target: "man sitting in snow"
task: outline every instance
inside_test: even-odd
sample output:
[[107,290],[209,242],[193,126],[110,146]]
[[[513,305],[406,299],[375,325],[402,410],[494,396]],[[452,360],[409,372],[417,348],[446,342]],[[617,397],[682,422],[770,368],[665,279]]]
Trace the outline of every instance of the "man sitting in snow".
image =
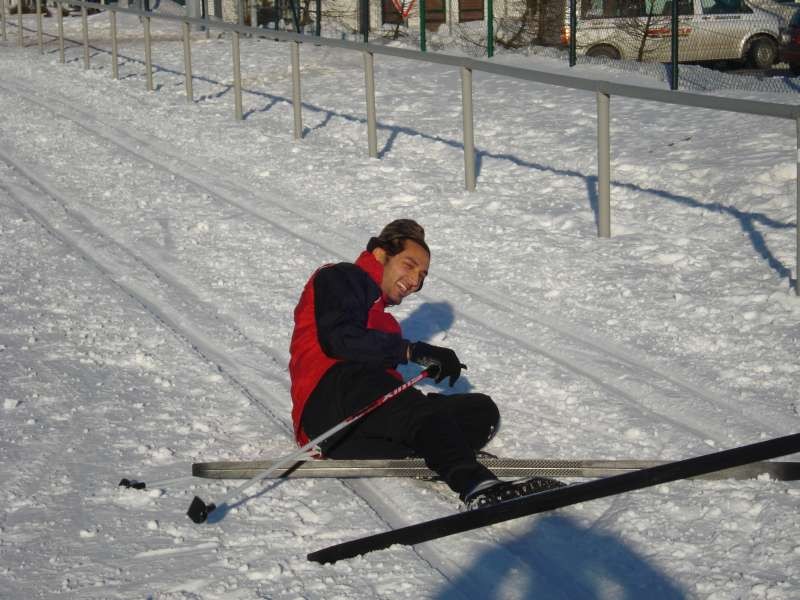
[[[402,378],[395,368],[410,361],[428,367],[437,384],[447,378],[451,388],[464,368],[454,350],[404,339],[398,322],[384,308],[401,303],[404,298],[421,289],[429,268],[430,256],[423,228],[413,220],[401,219],[389,223],[378,236],[370,239],[365,251],[352,263],[328,264],[317,270],[305,286],[295,312],[295,326],[290,349],[293,410],[292,415],[297,441],[301,446],[402,384]],[[455,394],[425,394],[412,386],[393,399],[322,443],[321,452],[325,457],[346,459],[421,457],[460,497],[469,509],[563,485],[549,478],[534,478],[512,482],[502,482],[476,460],[476,453],[491,439],[499,423],[499,411],[489,396],[477,393]]]

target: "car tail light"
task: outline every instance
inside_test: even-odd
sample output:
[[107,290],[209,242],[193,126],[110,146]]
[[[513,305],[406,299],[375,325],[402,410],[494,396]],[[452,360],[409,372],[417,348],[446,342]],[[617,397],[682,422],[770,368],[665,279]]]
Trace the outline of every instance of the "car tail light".
[[781,29],[781,42],[785,44],[793,44],[800,45],[800,28],[792,25],[791,25],[786,29]]

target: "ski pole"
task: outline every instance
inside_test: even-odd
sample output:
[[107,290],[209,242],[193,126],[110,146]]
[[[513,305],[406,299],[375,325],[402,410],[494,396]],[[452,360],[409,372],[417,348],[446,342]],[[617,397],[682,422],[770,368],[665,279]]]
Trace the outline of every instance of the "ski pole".
[[[220,501],[219,508],[225,507],[229,501],[238,496],[248,488],[277,471],[305,457],[308,451],[313,449],[322,442],[381,406],[431,374],[435,374],[433,370],[429,367],[391,391],[359,410],[336,425],[313,439],[296,451],[279,460],[267,469],[259,473],[230,492]],[[217,510],[218,506],[213,503],[206,503],[196,495],[186,513],[192,521],[199,524],[205,522],[213,511]]]

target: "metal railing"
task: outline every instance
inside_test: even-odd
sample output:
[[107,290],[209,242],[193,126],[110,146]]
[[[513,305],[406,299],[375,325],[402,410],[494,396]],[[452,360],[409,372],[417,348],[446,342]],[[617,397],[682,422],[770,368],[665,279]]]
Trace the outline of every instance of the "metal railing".
[[[610,98],[616,96],[690,107],[794,120],[796,139],[796,238],[795,293],[800,296],[800,142],[800,106],[761,100],[742,99],[634,85],[594,78],[499,64],[491,61],[344,40],[315,37],[289,32],[262,29],[214,20],[148,12],[80,0],[57,0],[60,62],[64,63],[64,45],[62,5],[81,6],[84,69],[90,66],[88,26],[86,16],[88,7],[107,11],[111,19],[112,53],[112,77],[118,78],[117,60],[116,13],[126,13],[141,16],[144,30],[146,83],[148,91],[153,91],[150,18],[173,21],[182,24],[187,102],[193,102],[190,25],[231,32],[234,88],[234,115],[237,120],[243,119],[241,75],[239,50],[240,34],[290,42],[292,75],[293,129],[294,139],[302,137],[302,118],[299,47],[301,43],[340,48],[363,53],[366,90],[368,156],[377,158],[377,119],[375,97],[374,58],[376,54],[449,66],[459,69],[461,75],[465,188],[471,191],[476,188],[476,154],[474,145],[472,75],[474,71],[595,93],[597,106],[597,184],[598,190],[597,224],[599,237],[611,237],[611,205]],[[22,17],[18,20],[19,46],[23,45]],[[37,19],[37,35],[41,49],[41,19]],[[5,34],[5,11],[3,11],[2,26]]]

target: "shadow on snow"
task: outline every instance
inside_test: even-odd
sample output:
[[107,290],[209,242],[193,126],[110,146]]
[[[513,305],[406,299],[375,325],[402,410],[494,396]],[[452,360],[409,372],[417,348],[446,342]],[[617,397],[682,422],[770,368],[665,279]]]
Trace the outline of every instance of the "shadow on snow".
[[435,600],[461,600],[465,597],[479,597],[488,600],[502,599],[593,600],[613,598],[617,600],[683,600],[687,595],[668,576],[646,558],[632,549],[614,534],[583,526],[571,518],[560,515],[550,515],[537,519],[528,532],[508,541],[499,543],[477,555],[471,563],[460,566],[461,576],[453,580],[435,596]]
[[[644,187],[637,184],[615,181],[611,181],[612,186],[652,195],[674,203],[728,216],[738,221],[743,232],[747,235],[754,250],[780,278],[788,278],[790,287],[795,286],[796,280],[792,278],[790,269],[770,250],[763,234],[757,229],[756,224],[771,229],[794,229],[796,224],[777,221],[761,213],[743,211],[733,206],[714,201],[705,202],[691,197],[671,193],[665,190]],[[582,179],[585,183],[588,201],[597,223],[599,217],[598,204],[597,177],[569,169],[560,169],[522,159],[510,154],[494,153],[476,148],[476,176],[480,175],[485,159],[507,161],[522,168]],[[388,131],[389,135],[378,155],[381,159],[390,153],[396,141],[401,134],[443,144],[463,152],[463,142],[425,133],[413,128],[377,123],[378,130]],[[303,110],[325,115],[320,123],[311,127],[304,127],[303,137],[314,131],[328,126],[334,117],[356,123],[367,123],[365,118],[334,111],[303,102]],[[263,92],[246,89],[249,94],[270,100],[265,106],[248,110],[244,115],[245,119],[257,113],[268,112],[281,103],[292,104],[291,99]],[[232,90],[232,86],[207,77],[193,75],[193,79],[223,87],[221,92],[196,98],[196,103],[226,95]],[[185,73],[159,66],[153,63],[154,71],[184,77]],[[140,60],[119,55],[120,59],[130,63],[145,64]],[[110,52],[100,47],[90,46],[96,55]],[[67,40],[81,47],[82,43],[72,40]]]
[[[453,305],[448,302],[426,302],[418,307],[406,318],[401,323],[404,337],[412,341],[423,341],[436,345],[447,346],[446,336],[441,336],[451,328],[455,318],[455,311]],[[469,382],[467,370],[462,370],[461,376],[452,388],[444,381],[439,384],[435,384],[432,379],[427,379],[424,383],[438,388],[437,392],[446,393],[467,393],[474,390]],[[420,372],[420,367],[411,364],[409,365],[400,365],[399,370],[406,380]],[[458,347],[453,349],[458,355]]]

